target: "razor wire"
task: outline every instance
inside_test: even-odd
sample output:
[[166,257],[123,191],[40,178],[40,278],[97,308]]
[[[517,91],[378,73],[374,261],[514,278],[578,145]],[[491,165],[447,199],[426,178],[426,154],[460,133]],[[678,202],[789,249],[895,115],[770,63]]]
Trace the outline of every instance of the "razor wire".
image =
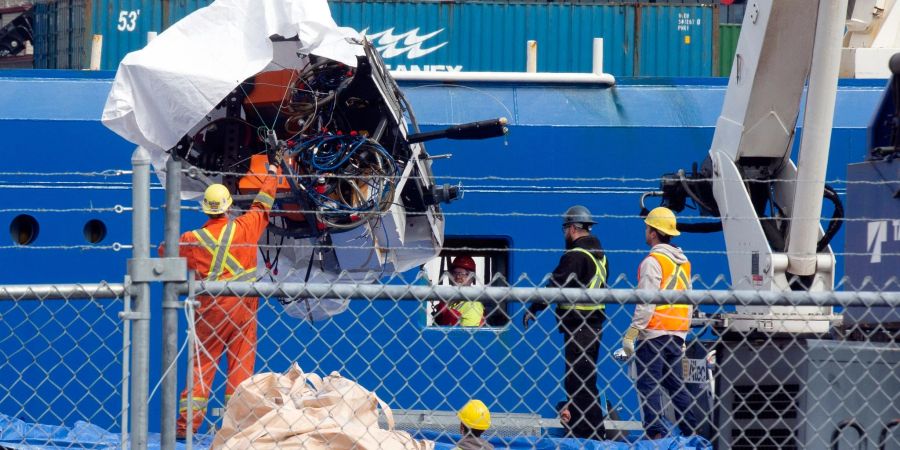
[[[657,183],[653,186],[638,186],[642,189],[655,190],[662,177],[637,177],[615,176],[588,177],[535,176],[470,175],[439,174],[432,177],[417,175],[408,175],[409,179],[438,180],[479,181],[544,183],[548,182],[597,183]],[[105,170],[82,172],[46,172],[8,171],[0,172],[0,177],[14,177],[53,178],[53,182],[28,182],[32,184],[56,184],[60,185],[86,183],[77,181],[59,181],[60,177],[110,178],[132,176],[132,170],[116,169],[105,169]],[[837,185],[888,185],[900,183],[900,180],[893,179],[873,180],[849,180],[841,178],[806,179],[784,179],[775,177],[757,181],[741,179],[717,178],[693,178],[692,181],[714,182],[719,181],[736,181],[754,183],[787,182],[793,183],[800,182],[823,183]],[[224,170],[209,170],[192,167],[181,169],[181,173],[189,177],[193,177],[200,173],[222,176],[246,176],[247,172],[235,172]],[[542,184],[520,186],[500,185],[505,188],[516,188],[525,187],[535,189],[552,189],[557,187]],[[356,178],[357,176],[330,174],[330,178]],[[300,179],[317,175],[294,174],[289,177]],[[491,188],[497,186],[485,185],[475,185],[479,188]],[[153,182],[152,187],[157,188],[162,186]],[[128,184],[121,182],[113,182],[113,185]],[[574,188],[579,186],[564,186],[564,188]],[[165,173],[165,169],[160,169],[160,173]]]

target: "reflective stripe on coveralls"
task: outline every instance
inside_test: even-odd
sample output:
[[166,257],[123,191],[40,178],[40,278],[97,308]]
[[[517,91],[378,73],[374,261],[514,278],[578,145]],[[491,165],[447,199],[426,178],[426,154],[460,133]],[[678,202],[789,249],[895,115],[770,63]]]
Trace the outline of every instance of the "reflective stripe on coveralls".
[[[193,231],[194,236],[198,239],[202,247],[212,254],[212,261],[209,274],[206,280],[217,281],[223,280],[236,281],[255,281],[256,267],[245,269],[229,251],[234,238],[235,228],[233,222],[229,221],[223,229],[219,238],[215,239],[207,229],[202,229]],[[231,275],[230,277],[224,277],[223,265]]]
[[[184,435],[189,427],[197,431],[203,422],[220,359],[226,356],[228,368],[225,383],[226,404],[238,385],[253,374],[256,355],[257,329],[256,314],[258,307],[258,298],[248,297],[198,295],[199,306],[194,321],[195,335],[202,349],[196,356],[192,370],[193,391],[183,391],[176,433]],[[268,224],[268,213],[272,206],[276,189],[276,176],[268,176],[249,210],[232,221],[223,216],[213,217],[202,228],[184,233],[181,238],[181,255],[188,259],[188,264],[202,279],[218,281],[254,281],[256,277],[258,242]],[[188,398],[196,404],[186,409]]]

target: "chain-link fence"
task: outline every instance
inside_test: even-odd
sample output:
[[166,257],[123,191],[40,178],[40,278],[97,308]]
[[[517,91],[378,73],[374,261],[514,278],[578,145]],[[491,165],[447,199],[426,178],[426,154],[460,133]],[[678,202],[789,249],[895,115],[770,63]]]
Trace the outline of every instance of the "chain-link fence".
[[[196,294],[261,295],[256,372],[283,372],[295,361],[305,371],[325,375],[335,370],[377,394],[393,408],[397,428],[448,443],[458,436],[459,420],[455,413],[470,398],[482,399],[491,411],[492,424],[486,436],[527,438],[534,446],[542,438],[594,432],[584,437],[631,440],[668,436],[675,447],[703,447],[697,440],[671,438],[679,434],[705,436],[722,448],[820,448],[869,445],[884,449],[900,444],[893,432],[899,383],[896,373],[900,352],[896,345],[897,331],[890,325],[845,325],[838,311],[863,310],[874,320],[876,312],[896,307],[897,293],[764,293],[735,291],[641,292],[623,282],[609,290],[551,289],[533,286],[464,288],[399,285],[352,285],[206,283],[194,288]],[[448,327],[424,325],[433,300],[500,303],[512,320],[520,317],[526,302],[556,302],[564,323],[569,302],[606,302],[605,319],[599,329],[586,333],[600,339],[593,351],[580,330],[558,330],[552,319],[525,331],[515,320],[502,327]],[[616,325],[630,322],[635,303],[695,304],[699,311],[686,340],[661,336],[638,342],[634,357],[613,358],[627,329]],[[597,355],[596,390],[590,394],[605,421],[576,410],[589,384],[578,378],[573,396],[566,393],[566,337],[576,341],[579,352]],[[281,298],[314,303],[328,298],[349,301],[348,310],[327,321],[309,324],[285,318]],[[784,313],[754,317],[736,312],[735,307],[791,307],[796,306],[824,308],[830,312],[814,318]],[[232,445],[254,443],[234,433],[227,408],[223,425]],[[223,427],[220,408],[206,414],[208,430]],[[300,425],[284,442],[301,445],[305,436]],[[575,361],[568,376],[595,376]],[[257,426],[265,431],[273,417],[259,415]],[[662,418],[647,420],[654,401]],[[663,426],[659,436],[647,436],[644,429]],[[586,427],[571,423],[580,416],[591,424]],[[227,369],[216,369],[219,379],[228,377]],[[205,402],[209,395],[195,395],[193,400]],[[205,322],[200,313],[197,328]],[[244,389],[268,389],[261,385]]]
[[[475,434],[502,448],[899,448],[900,348],[898,344],[900,289],[895,278],[884,284],[840,282],[835,292],[772,292],[733,290],[721,277],[711,282],[692,277],[693,290],[639,290],[637,280],[613,268],[606,288],[547,287],[548,278],[504,277],[513,249],[485,239],[470,271],[461,261],[468,248],[448,248],[416,273],[383,277],[376,283],[359,283],[360,275],[348,273],[326,282],[269,282],[277,267],[269,266],[259,282],[195,282],[179,258],[149,258],[149,160],[139,151],[135,154],[132,258],[123,284],[0,287],[2,376],[0,444],[11,447],[69,447],[316,448],[447,448],[485,445]],[[178,176],[167,181],[168,192],[167,243],[178,242],[179,230]],[[642,311],[652,320],[676,322],[631,331]],[[162,304],[150,309],[150,285],[165,284]],[[151,340],[150,317],[161,318],[162,342]]]
[[[0,436],[4,442],[29,442],[40,446],[54,441],[59,445],[78,445],[77,433],[105,430],[118,431],[127,426],[128,403],[124,399],[128,389],[128,366],[129,326],[121,320],[128,309],[128,298],[124,285],[103,283],[94,285],[16,286],[0,286],[0,352],[3,362],[0,367],[3,390],[0,401]],[[118,440],[107,443],[113,445],[119,444]]]
[[[897,331],[889,324],[844,327],[841,314],[833,314],[826,326],[796,317],[758,319],[749,333],[734,306],[808,306],[864,310],[863,318],[880,319],[883,311],[896,309],[897,293],[755,293],[723,290],[643,294],[622,282],[608,290],[552,289],[529,286],[467,288],[412,285],[192,283],[183,290],[199,297],[233,295],[260,298],[256,319],[215,321],[201,302],[195,315],[190,301],[182,305],[196,319],[195,340],[178,344],[198,362],[224,355],[230,368],[214,363],[183,407],[206,411],[194,447],[209,445],[216,430],[231,432],[230,444],[269,448],[276,435],[287,446],[321,441],[306,423],[284,424],[273,413],[316,421],[323,430],[334,426],[317,415],[315,407],[347,412],[322,399],[328,392],[295,392],[292,405],[272,406],[274,387],[260,374],[239,388],[229,385],[246,331],[233,336],[224,330],[259,325],[253,373],[284,372],[295,362],[305,373],[325,376],[334,371],[368,389],[393,408],[394,428],[445,444],[458,438],[460,421],[456,413],[471,397],[485,401],[493,421],[484,436],[514,445],[576,445],[566,441],[540,441],[579,432],[570,422],[580,414],[565,388],[565,343],[552,311],[539,314],[538,323],[526,330],[517,322],[527,302],[548,302],[559,306],[574,302],[606,302],[596,375],[597,399],[604,421],[590,423],[600,437],[635,443],[644,438],[647,398],[639,391],[640,377],[682,378],[693,425],[682,431],[687,412],[667,397],[676,392],[663,392],[660,413],[671,446],[692,448],[703,445],[695,438],[671,438],[683,432],[705,436],[722,448],[895,448],[900,443],[894,432],[898,411],[900,349],[896,345]],[[95,439],[110,445],[122,422],[122,389],[128,374],[122,370],[124,289],[121,285],[70,288],[4,288],[4,303],[3,379],[10,380],[1,405],[16,418],[4,426],[3,439],[41,445]],[[677,363],[659,372],[649,365],[663,361],[666,352],[656,353],[642,366],[639,358],[647,343],[637,343],[637,355],[621,361],[612,357],[627,329],[615,325],[631,318],[636,302],[695,304],[701,312],[693,322],[684,350],[676,339]],[[511,320],[507,326],[457,327],[426,324],[434,300],[498,303]],[[307,322],[284,315],[284,299],[314,303],[331,298],[349,302],[347,310],[328,320]],[[235,433],[233,409],[250,412],[264,437],[249,438]],[[330,418],[349,426],[358,426],[352,416]],[[246,391],[225,408],[226,395]],[[87,425],[97,427],[94,435],[85,434]],[[260,405],[245,405],[250,397]]]

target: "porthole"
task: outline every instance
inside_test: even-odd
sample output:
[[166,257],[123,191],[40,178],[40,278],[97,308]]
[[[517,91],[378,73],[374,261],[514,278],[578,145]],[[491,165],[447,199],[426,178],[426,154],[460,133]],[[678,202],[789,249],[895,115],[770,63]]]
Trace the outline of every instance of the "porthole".
[[23,214],[14,218],[10,224],[9,231],[13,242],[19,245],[30,245],[37,239],[40,227],[36,219],[29,215]]
[[96,244],[101,242],[107,236],[107,227],[101,220],[93,219],[86,222],[83,228],[83,234],[86,241],[91,244]]

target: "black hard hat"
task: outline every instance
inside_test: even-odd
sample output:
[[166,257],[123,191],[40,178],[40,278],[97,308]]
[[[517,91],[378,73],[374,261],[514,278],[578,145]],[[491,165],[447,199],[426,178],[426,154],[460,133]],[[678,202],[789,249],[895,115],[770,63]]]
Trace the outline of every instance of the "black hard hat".
[[565,211],[563,225],[578,223],[590,225],[598,223],[592,219],[592,214],[586,207],[579,205],[574,205]]

